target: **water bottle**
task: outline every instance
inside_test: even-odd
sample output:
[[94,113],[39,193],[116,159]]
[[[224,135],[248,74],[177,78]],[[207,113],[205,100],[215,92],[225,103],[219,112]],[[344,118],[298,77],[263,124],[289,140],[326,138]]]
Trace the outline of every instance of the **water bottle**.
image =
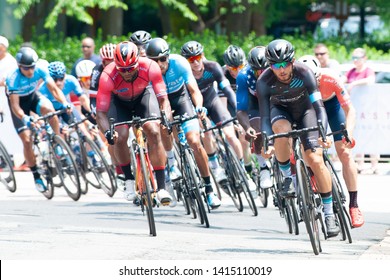
[[46,124],[45,126],[46,132],[48,135],[52,135],[54,133],[52,127],[51,128],[50,124]]
[[39,148],[42,158],[43,161],[47,161],[49,157],[49,151],[48,142],[46,141],[40,141],[38,144]]

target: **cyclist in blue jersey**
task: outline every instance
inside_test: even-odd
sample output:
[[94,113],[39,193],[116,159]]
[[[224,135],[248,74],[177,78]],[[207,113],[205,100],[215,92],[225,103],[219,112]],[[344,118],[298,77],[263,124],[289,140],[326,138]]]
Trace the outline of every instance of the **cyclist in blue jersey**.
[[[246,135],[252,138],[256,138],[256,132],[260,132],[260,115],[256,93],[256,81],[263,71],[268,67],[268,63],[265,58],[265,47],[259,46],[250,49],[248,56],[248,64],[238,73],[236,81],[237,85],[237,117],[240,123],[246,132]],[[255,153],[260,166],[260,186],[263,188],[268,188],[272,186],[272,183],[270,177],[270,171],[266,163],[266,161],[261,155],[261,149],[255,149]],[[256,148],[257,148],[257,142],[255,142]]]
[[[146,52],[147,56],[158,63],[162,72],[164,81],[167,87],[168,96],[174,116],[188,114],[189,117],[194,116],[196,112],[202,117],[206,117],[206,108],[202,107],[203,102],[203,98],[198,87],[195,79],[192,73],[191,68],[187,60],[181,56],[176,54],[170,54],[170,49],[168,44],[163,38],[153,38],[148,44]],[[202,177],[204,181],[204,186],[208,204],[212,208],[216,208],[220,206],[221,202],[215,194],[211,185],[210,172],[208,165],[207,154],[200,140],[200,129],[198,120],[194,119],[189,121],[184,122],[182,126],[188,143],[194,152],[195,159],[199,168]],[[167,136],[166,147],[168,157],[168,161],[174,158],[172,141],[168,141],[172,138]]]
[[[48,69],[51,76],[59,89],[61,89],[64,94],[66,99],[70,104],[70,94],[73,93],[78,97],[81,103],[85,110],[90,111],[89,99],[84,93],[82,89],[78,80],[74,76],[66,74],[66,67],[63,62],[57,61],[49,63]],[[62,104],[55,98],[49,89],[47,84],[45,81],[38,89],[39,92],[49,99],[52,103],[55,110],[59,110],[62,108]],[[72,121],[69,114],[65,113],[61,115],[64,122],[68,124]],[[77,120],[81,120],[81,114],[76,110],[71,110]],[[74,107],[71,103],[72,108]]]
[[[256,89],[261,120],[261,130],[270,135],[274,133],[283,133],[291,131],[293,122],[297,124],[298,129],[317,125],[317,120],[320,119],[326,131],[328,123],[328,119],[314,73],[303,63],[295,62],[294,56],[295,52],[294,48],[290,42],[282,39],[277,39],[268,44],[265,51],[265,56],[270,66],[258,79]],[[313,171],[323,203],[327,233],[329,237],[337,236],[340,231],[339,226],[336,222],[333,210],[332,188],[331,177],[323,159],[323,151],[321,146],[330,147],[331,142],[327,140],[324,144],[320,138],[318,131],[312,131],[301,137],[304,159]],[[274,151],[282,173],[285,179],[281,194],[285,196],[291,196],[295,194],[290,162],[291,148],[289,138],[279,138],[274,140],[274,144],[263,155],[269,157]]]
[[[37,169],[35,156],[33,151],[31,137],[31,131],[27,129],[35,125],[30,115],[31,111],[39,115],[54,112],[53,106],[48,99],[36,91],[38,84],[41,79],[48,84],[48,88],[56,99],[62,104],[62,109],[69,106],[62,91],[58,88],[49,73],[47,68],[43,68],[37,64],[38,58],[38,54],[31,48],[22,46],[16,55],[16,60],[18,64],[18,69],[8,76],[6,82],[13,122],[18,134],[22,141],[23,145],[25,159],[33,174],[37,190],[44,193],[47,189],[40,176]],[[55,116],[50,119],[50,124],[56,134],[60,134],[58,117]]]
[[[218,123],[230,119],[231,115],[218,96],[216,89],[214,87],[214,82],[216,82],[219,89],[223,91],[228,100],[229,105],[236,111],[236,99],[235,94],[232,89],[229,82],[224,75],[222,68],[217,62],[209,61],[204,58],[203,46],[198,42],[194,41],[190,41],[181,46],[181,55],[185,57],[190,63],[191,69],[193,73],[203,97],[203,105],[208,111],[208,115],[214,123]],[[209,157],[209,164],[217,182],[221,184],[222,181],[226,180],[226,174],[219,164],[212,132],[206,132],[203,140],[204,146]],[[242,146],[235,134],[234,126],[231,123],[222,128],[227,140],[235,151],[239,159],[242,160],[243,156]]]
[[146,50],[149,42],[152,38],[151,39],[151,34],[147,32],[142,30],[137,30],[139,31],[136,31],[130,36],[129,41],[134,43],[137,47],[139,51],[139,55],[143,57],[146,57]]

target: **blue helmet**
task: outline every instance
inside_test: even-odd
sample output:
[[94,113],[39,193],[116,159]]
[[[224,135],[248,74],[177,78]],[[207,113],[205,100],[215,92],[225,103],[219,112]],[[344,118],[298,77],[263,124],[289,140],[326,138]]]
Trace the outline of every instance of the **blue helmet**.
[[54,61],[56,62],[51,62],[48,67],[50,75],[53,78],[64,78],[64,77],[66,73],[66,67],[64,63],[59,61]]

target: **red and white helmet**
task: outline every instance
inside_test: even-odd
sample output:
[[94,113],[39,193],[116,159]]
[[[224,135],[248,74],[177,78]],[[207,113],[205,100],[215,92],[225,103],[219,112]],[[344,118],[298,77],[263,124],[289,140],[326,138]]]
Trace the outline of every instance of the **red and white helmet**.
[[100,48],[100,56],[102,60],[113,60],[114,58],[114,54],[116,46],[115,44],[109,43],[104,45]]
[[115,49],[114,57],[114,61],[117,67],[123,68],[124,67],[128,67],[130,66],[137,67],[138,65],[139,54],[137,46],[133,43],[128,41],[125,41],[118,44]]

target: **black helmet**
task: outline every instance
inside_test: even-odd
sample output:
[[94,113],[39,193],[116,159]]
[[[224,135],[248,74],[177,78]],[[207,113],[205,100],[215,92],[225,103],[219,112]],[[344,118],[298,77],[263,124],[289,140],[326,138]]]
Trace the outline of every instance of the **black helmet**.
[[23,66],[29,67],[30,66],[35,66],[38,60],[38,56],[34,49],[33,49],[29,47],[23,47],[21,48],[20,48],[16,55],[16,60],[18,64],[18,65]]
[[252,69],[257,70],[261,70],[266,69],[269,65],[267,60],[265,56],[265,52],[266,48],[263,46],[257,46],[253,48],[252,48],[249,53],[248,56],[248,62]]
[[269,63],[272,64],[284,62],[291,62],[294,57],[295,52],[294,48],[290,42],[283,39],[277,39],[272,41],[271,41],[266,48],[265,56]]
[[190,41],[186,43],[181,47],[181,55],[185,57],[186,58],[199,55],[203,53],[203,47],[199,42],[195,41]]
[[148,32],[141,30],[135,32],[130,36],[129,41],[134,43],[135,45],[140,46],[147,44],[151,39],[151,36]]
[[168,43],[163,39],[161,38],[152,38],[154,39],[150,40],[146,49],[146,53],[147,57],[152,58],[158,58],[164,56],[169,55],[170,51]]
[[223,57],[224,61],[227,66],[236,67],[237,67],[245,63],[245,53],[239,46],[231,45],[225,50]]

